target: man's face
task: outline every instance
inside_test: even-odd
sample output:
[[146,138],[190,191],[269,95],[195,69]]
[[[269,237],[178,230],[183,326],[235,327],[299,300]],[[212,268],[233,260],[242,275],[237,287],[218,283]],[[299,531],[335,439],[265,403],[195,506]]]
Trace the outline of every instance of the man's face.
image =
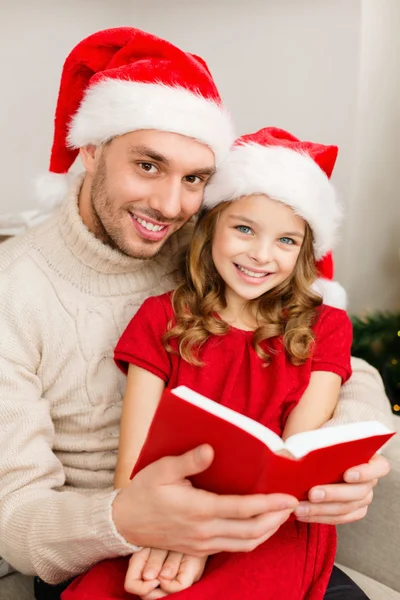
[[98,238],[127,255],[138,258],[150,258],[156,255],[169,237],[186,223],[200,208],[206,183],[215,170],[215,160],[213,152],[206,146],[190,138],[178,134],[149,130],[140,130],[115,138],[108,144],[96,150],[92,172],[87,171],[91,182],[89,211],[80,206],[85,222]]

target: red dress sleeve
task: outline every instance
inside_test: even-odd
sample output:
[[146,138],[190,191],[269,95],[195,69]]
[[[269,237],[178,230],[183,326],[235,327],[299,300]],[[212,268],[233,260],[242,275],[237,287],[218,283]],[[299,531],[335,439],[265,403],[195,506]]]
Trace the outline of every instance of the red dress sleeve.
[[161,339],[166,332],[168,323],[174,315],[169,295],[165,294],[161,296],[147,298],[141,306],[126,328],[118,342],[114,351],[114,359],[118,367],[126,374],[129,364],[134,364],[152,373],[167,383],[171,375],[171,355],[166,350]]
[[327,371],[335,373],[342,378],[342,383],[344,383],[351,377],[351,366],[352,324],[346,312],[336,308],[326,306],[322,306],[319,318],[314,329],[315,337],[315,344],[312,358],[311,371]]

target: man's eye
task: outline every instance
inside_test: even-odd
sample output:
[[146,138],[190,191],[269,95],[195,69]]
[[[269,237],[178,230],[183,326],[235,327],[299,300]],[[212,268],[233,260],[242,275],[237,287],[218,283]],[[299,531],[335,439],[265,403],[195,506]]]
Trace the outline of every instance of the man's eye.
[[283,243],[288,245],[292,245],[296,243],[295,242],[292,238],[286,237],[281,237],[283,238],[279,238],[279,241]]
[[238,231],[247,235],[251,235],[253,232],[251,228],[247,226],[240,225],[235,228],[238,230]]
[[197,176],[189,175],[190,176],[185,176],[185,181],[189,182],[187,183],[196,184],[203,180],[201,178]]
[[151,173],[149,172],[153,172],[153,173],[157,171],[156,167],[153,164],[144,162],[139,162],[141,163],[138,163],[140,168],[145,171]]

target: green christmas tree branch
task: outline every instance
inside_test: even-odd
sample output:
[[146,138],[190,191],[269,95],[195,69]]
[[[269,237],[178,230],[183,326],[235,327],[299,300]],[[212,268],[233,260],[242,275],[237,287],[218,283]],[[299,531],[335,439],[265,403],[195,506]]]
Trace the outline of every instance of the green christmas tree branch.
[[377,312],[361,317],[353,317],[353,338],[352,355],[362,358],[378,369],[383,379],[386,391],[391,402],[394,413],[400,415],[400,313],[386,312]]

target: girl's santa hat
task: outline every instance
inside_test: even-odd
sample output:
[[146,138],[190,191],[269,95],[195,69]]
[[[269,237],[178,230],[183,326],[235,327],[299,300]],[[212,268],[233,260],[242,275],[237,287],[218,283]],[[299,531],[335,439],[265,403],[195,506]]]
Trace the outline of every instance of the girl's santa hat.
[[63,69],[55,117],[55,127],[49,173],[38,182],[38,194],[42,201],[50,207],[61,201],[68,188],[67,172],[77,157],[80,147],[89,144],[99,145],[116,136],[140,129],[151,129],[181,134],[192,138],[210,147],[215,155],[217,164],[226,156],[234,141],[234,132],[230,116],[223,106],[216,86],[205,62],[197,56],[184,52],[170,43],[155,36],[134,28],[117,28],[98,32],[81,41],[72,51],[66,60]]
[[263,194],[288,205],[309,224],[313,232],[314,242],[314,251],[320,276],[313,287],[323,297],[324,303],[341,308],[346,307],[346,293],[339,283],[333,281],[333,261],[331,252],[337,237],[338,228],[342,218],[342,209],[330,179],[338,153],[338,148],[299,140],[286,131],[275,128],[265,128],[253,134],[245,135],[238,139],[226,160],[222,163],[205,191],[204,208],[211,208],[224,201],[231,201],[247,195]]

